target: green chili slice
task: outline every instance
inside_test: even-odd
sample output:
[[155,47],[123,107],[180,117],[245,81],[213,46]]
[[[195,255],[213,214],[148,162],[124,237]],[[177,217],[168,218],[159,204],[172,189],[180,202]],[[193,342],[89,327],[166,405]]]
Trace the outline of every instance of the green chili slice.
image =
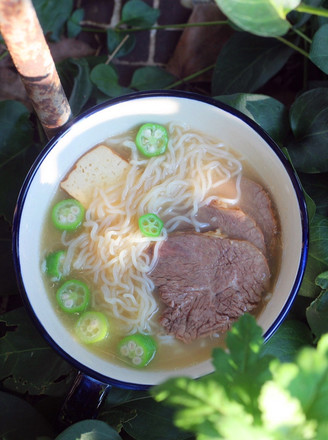
[[61,280],[63,276],[63,266],[66,254],[66,251],[62,250],[54,252],[53,252],[47,255],[45,259],[45,271],[46,273],[49,277],[51,281],[56,282]]
[[82,224],[84,217],[85,210],[81,203],[74,199],[66,199],[59,202],[53,207],[51,214],[53,223],[56,228],[60,230],[74,231]]
[[138,219],[139,228],[142,234],[148,237],[158,237],[160,234],[164,225],[162,220],[156,215],[152,213],[149,213],[142,216]]
[[157,156],[165,153],[167,147],[168,141],[168,135],[167,131],[165,127],[161,125],[153,123],[146,123],[139,128],[136,138],[136,145],[138,149],[144,156],[149,157]]
[[82,314],[78,320],[76,326],[76,333],[81,342],[88,344],[93,343],[99,342],[107,337],[109,332],[109,324],[107,318],[103,313],[95,311],[87,311]]
[[68,280],[57,289],[56,296],[57,302],[60,308],[64,311],[68,313],[80,313],[84,311],[88,306],[90,301],[90,292],[88,286],[84,282],[77,280]]
[[138,333],[131,335],[127,336],[120,341],[118,345],[118,351],[121,356],[133,366],[138,367],[143,367],[149,364],[154,357],[156,353],[157,349],[157,345],[155,341],[151,336]]

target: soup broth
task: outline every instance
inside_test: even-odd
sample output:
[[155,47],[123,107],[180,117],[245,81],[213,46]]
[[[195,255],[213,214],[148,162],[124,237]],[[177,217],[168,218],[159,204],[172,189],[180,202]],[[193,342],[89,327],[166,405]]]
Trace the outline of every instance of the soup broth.
[[[155,356],[146,368],[152,370],[168,370],[197,364],[210,358],[213,347],[224,346],[224,333],[218,332],[186,342],[166,332],[160,321],[166,305],[161,299],[161,292],[153,283],[150,275],[157,263],[162,243],[174,233],[193,230],[200,234],[206,234],[209,226],[198,220],[197,215],[201,207],[205,207],[214,202],[225,208],[237,207],[242,196],[241,178],[248,177],[265,188],[265,181],[243,158],[216,139],[208,138],[205,134],[196,132],[182,124],[172,123],[167,126],[169,141],[166,153],[156,157],[145,157],[136,149],[135,140],[138,127],[117,137],[108,139],[103,143],[126,161],[129,167],[122,180],[118,180],[110,187],[95,187],[82,224],[75,232],[58,231],[51,220],[51,212],[55,204],[70,197],[63,189],[59,188],[51,205],[44,225],[41,255],[41,263],[46,290],[54,307],[77,343],[81,343],[76,335],[76,324],[81,313],[66,313],[60,308],[56,299],[56,293],[60,285],[67,279],[81,280],[89,287],[91,294],[88,310],[99,311],[107,316],[109,324],[108,336],[99,342],[85,345],[96,354],[112,363],[129,365],[129,361],[121,356],[117,347],[124,336],[137,333],[150,335],[156,341],[157,349]],[[270,298],[279,267],[281,248],[279,233],[276,233],[274,244],[266,256],[270,269],[270,282],[257,306],[251,312],[257,316]],[[143,237],[138,227],[138,217],[149,212],[154,213],[162,219],[165,227],[157,238]],[[45,269],[47,255],[65,249],[66,255],[63,265],[64,277],[59,281],[51,280]],[[218,237],[224,238],[225,234],[218,230]],[[279,231],[279,221],[276,211],[275,216]]]

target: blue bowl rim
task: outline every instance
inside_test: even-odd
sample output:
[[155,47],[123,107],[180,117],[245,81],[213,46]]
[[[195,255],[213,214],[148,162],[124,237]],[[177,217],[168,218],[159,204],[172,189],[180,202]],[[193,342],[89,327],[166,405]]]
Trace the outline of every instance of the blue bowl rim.
[[107,100],[85,111],[67,123],[45,146],[36,158],[23,183],[17,199],[13,220],[13,236],[12,245],[14,266],[18,285],[25,308],[29,312],[36,327],[47,342],[68,362],[83,373],[104,383],[125,389],[143,390],[147,389],[152,385],[139,384],[121,381],[105,376],[82,364],[65,351],[52,339],[43,325],[38,318],[29,301],[27,292],[25,290],[20,269],[19,256],[19,229],[22,212],[27,193],[34,176],[44,159],[60,140],[71,128],[77,122],[105,108],[124,102],[141,98],[160,97],[174,97],[199,101],[218,108],[240,119],[261,136],[279,158],[287,172],[292,183],[299,205],[302,227],[302,251],[298,270],[293,287],[284,306],[270,327],[263,335],[265,342],[274,334],[286,317],[298,293],[304,274],[308,255],[309,235],[309,227],[307,209],[305,199],[300,181],[292,166],[274,140],[253,120],[238,110],[218,100],[192,92],[178,91],[153,90],[153,91],[136,92]]

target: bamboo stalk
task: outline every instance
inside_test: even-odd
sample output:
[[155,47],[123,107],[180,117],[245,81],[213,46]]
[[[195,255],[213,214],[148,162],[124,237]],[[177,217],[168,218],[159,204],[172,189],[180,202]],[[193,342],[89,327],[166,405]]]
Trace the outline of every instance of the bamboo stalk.
[[0,0],[0,31],[4,39],[10,54],[25,87],[28,95],[32,102],[39,119],[49,139],[71,118],[71,110],[63,89],[53,60],[48,46],[31,0]]

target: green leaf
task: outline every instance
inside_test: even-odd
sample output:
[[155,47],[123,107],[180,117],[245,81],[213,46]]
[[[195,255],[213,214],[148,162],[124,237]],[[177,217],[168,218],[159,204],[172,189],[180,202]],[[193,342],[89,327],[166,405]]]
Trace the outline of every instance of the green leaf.
[[328,43],[328,23],[319,28],[316,32],[313,37],[312,42],[310,49],[309,56],[312,62],[320,69],[325,73],[328,74],[328,55],[326,50]]
[[141,27],[151,27],[156,21],[160,14],[160,11],[151,7],[144,2],[140,0],[130,0],[123,6],[122,13],[122,17],[121,22],[122,22],[130,26]]
[[[292,10],[288,15],[288,19],[290,22],[293,28],[300,28],[306,24],[311,18],[311,22],[319,19],[320,17],[307,13],[300,12],[297,10]],[[323,0],[302,0],[299,5],[306,5],[314,7],[318,6],[322,6]],[[312,27],[312,22],[311,24]]]
[[245,31],[258,35],[267,37],[270,36],[280,36],[286,34],[290,27],[290,23],[286,18],[286,15],[300,4],[300,0],[220,0],[215,0],[222,12],[236,25]]
[[136,40],[135,35],[131,33],[124,32],[120,32],[113,29],[107,29],[107,44],[108,50],[110,54],[115,54],[114,58],[119,58],[128,55],[135,48]]
[[[302,185],[302,187],[303,193],[305,197],[305,199],[307,210],[309,223],[311,223],[315,215],[316,211],[316,204],[314,201],[306,191]],[[287,148],[283,147],[281,148],[284,154],[289,161],[292,166],[295,173],[296,174],[298,173],[297,172],[293,164]]]
[[168,380],[161,385],[155,387],[152,391],[157,401],[165,401],[165,403],[178,408],[175,418],[175,423],[178,427],[189,430],[213,435],[217,434],[216,427],[223,418],[223,410],[225,414],[230,413],[234,414],[236,423],[239,423],[247,417],[243,409],[242,405],[234,401],[230,400],[224,387],[217,381],[213,375],[211,375],[196,381],[183,377]]
[[304,174],[300,175],[302,184],[306,191],[313,200],[316,206],[316,212],[321,215],[328,217],[328,194],[327,189],[328,173],[324,174]]
[[282,365],[274,375],[277,379],[290,393],[294,397],[300,401],[304,412],[308,420],[315,420],[319,422],[326,422],[328,418],[328,407],[327,403],[328,387],[328,335],[324,335],[319,341],[316,349],[310,347],[302,349],[297,357],[296,364],[295,373],[286,378]]
[[327,271],[318,275],[315,280],[316,285],[323,289],[328,289],[328,271]]
[[0,142],[0,186],[3,190],[0,193],[0,215],[4,215],[8,221],[11,221],[15,205],[21,185],[30,166],[36,155],[37,151],[32,147],[33,135],[33,128],[29,119],[30,115],[26,107],[20,103],[15,101],[2,101],[0,104],[0,127],[1,131]]
[[304,345],[310,345],[313,340],[311,332],[308,326],[302,322],[297,320],[289,320],[282,323],[282,324],[271,338],[267,341],[262,350],[262,355],[270,355],[276,357],[282,362],[290,362],[294,360],[295,356]]
[[[274,439],[287,438],[291,440],[297,440],[310,438],[314,438],[315,432],[315,425],[309,421],[307,421],[303,409],[299,400],[290,395],[290,393],[277,383],[270,381],[265,384],[262,390],[259,402],[261,410],[263,423],[269,432],[275,432]],[[289,364],[285,366],[289,369]],[[282,436],[279,435],[280,432]]]
[[328,171],[328,151],[326,147],[328,140],[328,129],[327,125],[328,119],[328,89],[324,88],[316,88],[308,91],[299,96],[292,105],[290,111],[290,124],[295,137],[295,140],[288,145],[288,149],[293,163],[297,170],[308,173],[316,173]]
[[269,38],[262,38],[242,32],[235,32],[223,47],[218,56],[212,79],[212,96],[218,96],[236,93],[251,93],[256,91],[274,76],[285,64],[292,53],[292,49],[276,40]]
[[164,88],[169,85],[175,81],[175,76],[158,67],[152,66],[147,67],[143,67],[135,70],[133,74],[131,82],[130,87],[139,90],[144,90],[159,89]]
[[58,41],[60,37],[63,30],[64,25],[71,15],[73,7],[73,0],[33,0],[33,4],[35,8],[37,15],[43,30],[44,34],[51,34],[51,38],[56,41]]
[[316,214],[310,226],[310,239],[309,244],[308,259],[303,281],[300,290],[299,294],[308,297],[316,297],[318,293],[318,288],[314,282],[317,276],[328,269],[328,218]]
[[[314,335],[318,338],[322,336],[323,334],[328,333],[328,322],[327,318],[328,308],[328,290],[323,290],[320,294],[310,305],[306,310],[306,316],[311,329]],[[327,275],[326,282],[328,282],[328,272],[326,272]]]
[[0,391],[0,405],[1,409],[0,422],[0,438],[4,440],[35,440],[40,439],[49,440],[53,438],[53,430],[42,416],[34,407],[22,399],[11,394]]
[[237,94],[217,96],[214,98],[237,109],[256,122],[278,143],[282,144],[288,133],[289,129],[288,113],[286,107],[279,101],[269,96],[257,94],[235,93]]
[[0,217],[0,275],[1,283],[0,296],[17,295],[19,294],[16,282],[15,274],[14,270],[13,259],[7,256],[11,256],[12,250],[12,242],[11,225],[4,220],[5,219]]
[[56,437],[55,440],[122,440],[119,434],[112,428],[102,421],[96,420],[83,420],[85,421],[78,422],[67,428]]
[[32,324],[23,308],[18,308],[1,316],[0,319],[8,329],[4,336],[1,338],[0,351],[0,379],[6,388],[21,393],[28,393],[34,395],[46,394],[56,396],[62,395],[67,392],[72,381],[74,372],[71,366],[62,359],[41,337]]
[[133,439],[138,440],[150,439],[153,440],[184,440],[190,438],[190,433],[178,429],[173,423],[173,412],[171,408],[166,407],[159,403],[155,402],[149,394],[148,398],[140,398],[137,405],[132,401],[124,406],[125,411],[126,410],[130,409],[130,415],[134,410],[135,416],[123,422],[123,428]]
[[99,64],[93,68],[90,76],[91,80],[97,87],[100,91],[111,97],[116,97],[130,92],[130,89],[124,88],[126,87],[121,87],[118,83],[118,76],[116,72],[112,66],[105,64]]
[[0,124],[1,128],[0,147],[0,166],[3,166],[11,159],[12,155],[19,153],[23,146],[27,147],[31,144],[33,131],[32,126],[29,120],[30,115],[28,110],[24,105],[17,101],[8,101],[0,101]]
[[196,381],[182,377],[164,382],[164,384],[154,387],[151,391],[156,400],[165,402],[171,406],[178,408],[175,418],[176,426],[202,434],[199,438],[222,438],[232,439],[244,432],[243,438],[250,439],[264,439],[262,430],[256,428],[253,424],[259,424],[261,414],[258,407],[258,398],[263,384],[272,377],[268,365],[273,359],[269,356],[262,355],[263,340],[262,330],[257,324],[255,318],[246,313],[233,325],[226,338],[227,351],[220,348],[213,349],[213,363],[215,367],[215,373],[202,377]]
[[67,33],[69,38],[74,38],[80,33],[82,28],[81,27],[80,23],[83,19],[84,15],[84,9],[80,8],[75,10],[67,22]]
[[78,70],[77,74],[74,79],[73,87],[69,98],[69,102],[73,115],[78,115],[89,99],[91,95],[93,87],[90,78],[90,71],[88,63],[85,59],[81,58],[79,59],[70,59],[70,62],[76,66]]
[[218,374],[224,376],[230,383],[230,389],[243,404],[247,412],[251,413],[256,418],[260,417],[257,406],[257,399],[261,388],[264,382],[270,378],[270,372],[268,366],[272,358],[262,353],[264,341],[262,336],[263,330],[258,326],[254,317],[249,314],[245,314],[235,323],[227,334],[226,339],[226,344],[230,355],[227,358],[223,349],[219,348],[213,350],[213,363]]

